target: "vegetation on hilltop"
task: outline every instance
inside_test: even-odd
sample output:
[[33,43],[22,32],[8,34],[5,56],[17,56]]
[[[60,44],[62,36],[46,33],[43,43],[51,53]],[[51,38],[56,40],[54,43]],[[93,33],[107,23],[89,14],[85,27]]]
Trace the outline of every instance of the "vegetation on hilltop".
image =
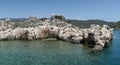
[[120,21],[119,21],[117,22],[116,23],[116,28],[120,28]]
[[67,22],[72,24],[76,26],[78,26],[82,28],[90,28],[88,27],[92,24],[99,24],[101,26],[105,24],[108,25],[113,28],[116,28],[116,23],[114,22],[109,22],[102,20],[72,20],[68,19],[70,20],[66,20]]

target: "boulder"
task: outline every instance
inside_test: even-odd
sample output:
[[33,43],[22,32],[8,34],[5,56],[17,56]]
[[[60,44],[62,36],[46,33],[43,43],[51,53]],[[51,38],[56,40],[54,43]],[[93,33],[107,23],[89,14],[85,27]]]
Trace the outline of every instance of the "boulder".
[[15,30],[13,30],[13,34],[15,35],[15,39],[26,39],[27,37],[26,33],[27,35],[27,30],[23,28],[15,28]]

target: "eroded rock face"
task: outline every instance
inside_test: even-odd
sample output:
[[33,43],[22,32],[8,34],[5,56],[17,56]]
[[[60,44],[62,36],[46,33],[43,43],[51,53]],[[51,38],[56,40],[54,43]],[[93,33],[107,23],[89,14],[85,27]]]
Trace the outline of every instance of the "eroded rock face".
[[59,36],[60,28],[55,26],[49,26],[49,30],[48,34],[49,32],[49,37],[52,38],[57,38]]
[[43,29],[37,28],[27,28],[27,39],[30,40],[41,39],[49,37],[48,36],[48,31],[50,30],[46,29],[42,28]]
[[27,35],[25,34],[27,34],[27,30],[24,28],[15,28],[15,30],[13,30],[13,32],[15,35],[15,39],[19,39],[17,40],[22,39],[26,39]]
[[101,50],[105,47],[106,47],[107,44],[108,46],[108,42],[112,39],[113,35],[112,29],[110,29],[110,27],[106,25],[102,25],[104,26],[102,27],[96,31],[94,31],[95,36],[94,34],[95,41],[95,45],[93,49],[96,50]]
[[[85,44],[93,48],[93,50],[101,50],[108,45],[110,40],[112,39],[113,35],[113,29],[112,29],[108,26],[107,25],[103,25],[103,27],[98,26],[100,25],[95,25],[95,24],[90,26],[90,28],[82,29],[76,28],[78,27],[73,27],[72,25],[67,23],[63,21],[53,20],[47,20],[49,21],[38,23],[31,23],[37,26],[35,26],[26,28],[19,27],[13,28],[12,29],[13,25],[6,26],[4,22],[2,24],[0,27],[0,40],[20,40],[24,39],[29,40],[41,39],[46,38],[57,38],[57,39],[73,43],[78,43],[76,44],[80,43]],[[55,22],[52,22],[53,21]]]

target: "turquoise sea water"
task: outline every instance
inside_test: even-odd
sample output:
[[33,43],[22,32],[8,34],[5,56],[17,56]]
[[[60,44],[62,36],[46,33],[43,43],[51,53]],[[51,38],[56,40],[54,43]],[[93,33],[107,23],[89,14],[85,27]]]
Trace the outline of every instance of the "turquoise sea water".
[[120,65],[120,31],[116,31],[118,30],[114,31],[114,37],[112,42],[111,40],[109,47],[106,48],[100,52],[96,53],[90,53],[91,49],[84,46],[80,44],[73,44],[66,42],[59,41],[55,40],[48,40],[50,39],[44,40],[27,41],[23,40],[19,41],[0,41],[0,65]]

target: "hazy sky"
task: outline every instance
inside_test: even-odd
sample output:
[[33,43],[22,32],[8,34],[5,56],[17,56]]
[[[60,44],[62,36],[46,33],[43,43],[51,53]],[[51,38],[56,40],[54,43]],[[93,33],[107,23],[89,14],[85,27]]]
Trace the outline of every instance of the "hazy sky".
[[100,19],[110,21],[116,21],[120,20],[120,0],[0,0],[0,18],[8,17],[9,18],[13,18],[13,17],[15,18],[28,17],[32,15],[36,15],[38,17],[48,17],[52,14],[50,13],[60,14],[64,14],[65,17],[69,19],[77,19],[81,20],[86,19]]

